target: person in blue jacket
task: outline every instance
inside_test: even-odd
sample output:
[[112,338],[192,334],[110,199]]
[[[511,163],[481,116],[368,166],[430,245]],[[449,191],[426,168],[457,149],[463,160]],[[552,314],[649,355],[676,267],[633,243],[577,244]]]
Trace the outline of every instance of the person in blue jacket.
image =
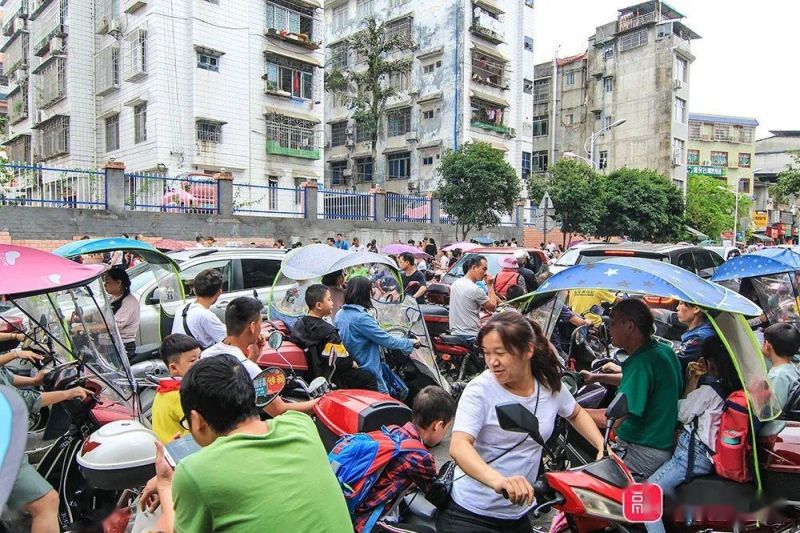
[[697,361],[700,357],[700,349],[703,341],[708,338],[716,335],[713,325],[708,320],[704,312],[701,308],[687,302],[679,301],[677,308],[677,315],[680,322],[687,326],[688,330],[682,334],[680,346],[676,349],[676,353],[681,363],[684,374],[688,363]]
[[359,367],[370,371],[376,376],[378,391],[385,394],[389,393],[387,386],[382,376],[380,367],[381,357],[380,347],[398,350],[407,355],[411,354],[412,349],[420,345],[418,340],[393,336],[381,328],[377,321],[369,311],[373,308],[371,296],[372,285],[369,279],[364,277],[354,277],[348,283],[344,298],[344,304],[335,317],[335,325],[339,332],[345,347],[349,353],[353,355]]

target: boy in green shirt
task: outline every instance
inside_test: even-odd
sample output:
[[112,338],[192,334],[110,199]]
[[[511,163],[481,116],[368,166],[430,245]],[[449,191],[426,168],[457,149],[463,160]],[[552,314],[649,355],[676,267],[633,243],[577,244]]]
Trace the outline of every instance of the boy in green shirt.
[[767,328],[764,332],[764,341],[762,347],[762,351],[765,357],[770,360],[772,366],[768,373],[774,393],[780,404],[781,410],[785,409],[791,394],[798,385],[800,378],[800,371],[791,363],[791,358],[800,348],[800,332],[790,323],[777,323]]

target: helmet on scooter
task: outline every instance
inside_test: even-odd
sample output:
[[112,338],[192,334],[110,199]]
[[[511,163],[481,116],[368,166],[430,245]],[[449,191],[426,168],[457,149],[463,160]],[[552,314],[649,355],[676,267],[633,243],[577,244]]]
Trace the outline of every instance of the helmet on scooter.
[[110,422],[88,436],[76,458],[82,473],[92,487],[108,490],[121,490],[143,486],[155,473],[155,442],[158,438],[155,434],[140,423],[132,420],[122,420]]

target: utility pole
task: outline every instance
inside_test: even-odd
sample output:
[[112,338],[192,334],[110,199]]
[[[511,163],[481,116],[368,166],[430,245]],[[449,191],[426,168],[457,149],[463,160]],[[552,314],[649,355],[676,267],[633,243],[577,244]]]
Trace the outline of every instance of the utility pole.
[[548,210],[554,208],[554,206],[548,192],[546,191],[539,205],[539,209],[543,209],[543,239],[546,245],[547,241],[547,226]]
[[557,163],[556,142],[557,117],[558,87],[558,56],[560,45],[557,44],[555,47],[553,63],[552,78],[552,105],[550,125],[551,145],[551,152],[550,165]]

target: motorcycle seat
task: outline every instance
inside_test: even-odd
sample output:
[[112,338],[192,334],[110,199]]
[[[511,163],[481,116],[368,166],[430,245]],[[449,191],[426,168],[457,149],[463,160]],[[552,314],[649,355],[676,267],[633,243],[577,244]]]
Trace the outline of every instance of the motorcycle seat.
[[429,304],[420,304],[420,310],[423,316],[432,316],[449,318],[449,309],[443,305]]
[[469,349],[473,349],[475,343],[464,339],[461,337],[454,335],[441,335],[441,339],[443,343],[452,345],[459,346]]
[[731,506],[738,512],[743,513],[753,512],[763,507],[763,502],[756,496],[756,487],[754,483],[741,483],[722,477],[715,473],[694,477],[690,482],[679,485],[675,490],[675,496],[678,502],[688,505],[719,506]]
[[132,365],[145,361],[155,359],[160,359],[160,343],[151,343],[137,346],[134,353],[129,362]]

